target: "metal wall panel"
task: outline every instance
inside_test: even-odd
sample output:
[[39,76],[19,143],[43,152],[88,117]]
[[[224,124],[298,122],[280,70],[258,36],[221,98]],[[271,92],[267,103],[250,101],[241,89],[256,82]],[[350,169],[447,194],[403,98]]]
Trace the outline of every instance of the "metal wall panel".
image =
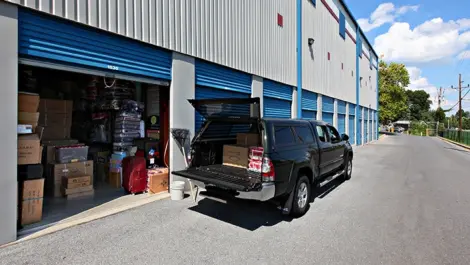
[[24,9],[20,9],[18,13],[19,19],[19,56],[33,59],[37,58],[73,65],[90,67],[97,69],[119,73],[126,73],[141,76],[165,79],[171,79],[172,54],[167,50],[150,47],[142,43],[135,42],[109,34],[65,20],[58,20],[40,13]]
[[376,76],[377,78],[376,70],[373,66],[371,69],[369,60],[363,55],[359,58],[360,70],[360,82],[360,105],[364,106],[368,108],[376,109],[377,103],[377,81]]
[[[14,3],[105,30],[185,54],[211,61],[229,67],[291,85],[296,85],[296,2],[283,0],[262,0],[258,1],[242,0],[118,0],[22,0],[6,0]],[[283,27],[277,25],[277,13],[283,16]]]
[[[303,76],[302,87],[307,90],[315,92],[349,102],[356,102],[356,45],[348,35],[344,40],[339,34],[339,23],[326,6],[325,2],[330,8],[336,16],[338,9],[334,4],[318,0],[316,6],[313,6],[309,0],[303,0],[302,18],[303,22],[302,31]],[[308,38],[313,38],[315,41],[311,48],[308,45]],[[330,59],[327,58],[330,53]]]

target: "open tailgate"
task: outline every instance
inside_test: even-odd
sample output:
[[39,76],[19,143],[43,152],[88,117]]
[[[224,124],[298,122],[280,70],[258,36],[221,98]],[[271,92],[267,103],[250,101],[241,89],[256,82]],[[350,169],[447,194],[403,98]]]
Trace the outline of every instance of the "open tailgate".
[[223,188],[241,191],[248,191],[257,190],[261,185],[261,177],[260,173],[248,171],[246,168],[242,168],[220,165],[211,165],[209,166],[205,166],[178,171],[173,171],[172,173],[179,176],[195,180],[200,181],[206,184],[211,184]]

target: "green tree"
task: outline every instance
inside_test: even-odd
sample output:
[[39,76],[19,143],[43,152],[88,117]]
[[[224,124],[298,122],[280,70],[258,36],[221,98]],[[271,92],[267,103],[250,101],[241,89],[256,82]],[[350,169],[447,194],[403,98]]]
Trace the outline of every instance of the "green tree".
[[434,119],[436,122],[440,122],[441,123],[445,121],[445,117],[446,119],[445,113],[443,109],[439,107],[439,109],[438,107],[434,113]]
[[414,91],[410,90],[406,90],[406,94],[408,99],[407,102],[409,110],[409,118],[412,120],[417,121],[426,120],[426,115],[428,111],[429,113],[430,107],[432,102],[429,99],[430,95],[426,92],[423,90],[418,90]]
[[408,111],[406,90],[405,89],[410,83],[408,72],[403,64],[393,63],[388,64],[383,61],[380,61],[379,66],[379,119],[380,123],[384,124],[390,121],[394,122],[405,116]]

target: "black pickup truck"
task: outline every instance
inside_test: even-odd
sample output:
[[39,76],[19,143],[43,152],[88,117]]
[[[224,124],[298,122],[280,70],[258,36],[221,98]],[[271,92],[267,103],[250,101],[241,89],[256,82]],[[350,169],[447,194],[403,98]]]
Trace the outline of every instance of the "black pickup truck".
[[[260,118],[260,111],[259,98],[246,98],[244,99],[222,99],[188,100],[205,120],[204,124],[191,142],[191,146],[189,167],[185,170],[171,172],[176,175],[191,179],[193,184],[212,192],[238,198],[265,201],[274,199],[280,202],[280,207],[284,214],[290,214],[294,216],[301,216],[306,212],[312,199],[312,190],[327,178],[340,175],[346,180],[351,178],[353,153],[347,134],[340,135],[334,127],[324,122],[313,120]],[[257,158],[258,164],[250,162],[248,167],[235,167],[224,163],[224,145],[237,145],[237,135],[246,133],[259,134],[259,145],[256,150],[262,150],[262,154]],[[248,159],[253,159],[249,153]]]

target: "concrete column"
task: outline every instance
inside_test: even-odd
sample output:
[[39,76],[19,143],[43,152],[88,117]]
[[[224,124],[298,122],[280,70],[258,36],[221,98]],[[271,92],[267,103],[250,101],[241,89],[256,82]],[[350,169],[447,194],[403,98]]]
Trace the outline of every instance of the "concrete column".
[[[186,154],[189,150],[189,143],[195,133],[195,113],[194,109],[186,99],[195,99],[195,59],[192,57],[173,52],[172,73],[172,79],[170,89],[170,129],[179,128],[189,129],[191,133],[191,138],[188,143],[188,147],[186,150]],[[172,136],[171,137],[169,143],[170,170],[172,171],[185,169],[185,159]],[[182,180],[180,177],[170,174],[170,182],[177,180]],[[189,185],[185,186],[188,190]]]
[[298,92],[296,87],[293,87],[292,94],[291,114],[291,118],[295,119],[296,118],[300,118],[302,117],[298,117],[297,113],[299,108],[298,107],[299,103],[300,104],[298,101]]
[[263,106],[264,106],[263,103],[263,78],[253,75],[252,78],[252,92],[251,96],[252,98],[259,97],[260,99],[260,114],[262,118],[263,116],[264,109]]
[[318,94],[317,99],[317,120],[322,120],[322,95]]
[[3,149],[0,153],[0,166],[2,173],[0,176],[0,245],[16,240],[17,226],[17,192],[18,188],[17,177],[17,132],[16,132],[18,113],[18,26],[17,6],[0,1],[0,36],[2,36],[0,43],[0,76],[1,84],[0,113],[2,113],[2,126],[0,126],[0,145]]
[[333,122],[333,126],[336,128],[338,128],[338,103],[337,99],[334,99],[334,111]]

